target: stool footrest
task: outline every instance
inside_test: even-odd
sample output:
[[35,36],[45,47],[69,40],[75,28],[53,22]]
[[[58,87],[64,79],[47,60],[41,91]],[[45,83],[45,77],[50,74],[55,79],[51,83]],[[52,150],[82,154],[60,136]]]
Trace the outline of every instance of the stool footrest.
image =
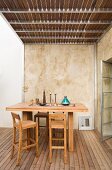
[[39,125],[39,127],[47,127],[45,126]]
[[64,149],[64,146],[52,146],[52,149]]
[[27,145],[29,146],[22,147],[22,150],[28,149],[32,147],[35,147],[36,146],[36,142],[35,144]]
[[56,141],[60,140],[64,140],[64,138],[52,138],[52,140],[56,140]]
[[37,142],[33,139],[31,138],[30,138],[30,141],[33,143]]

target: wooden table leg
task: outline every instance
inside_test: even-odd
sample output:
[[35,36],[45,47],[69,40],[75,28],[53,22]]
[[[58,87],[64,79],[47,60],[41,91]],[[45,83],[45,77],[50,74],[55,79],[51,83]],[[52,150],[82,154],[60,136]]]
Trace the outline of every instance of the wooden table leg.
[[73,145],[74,147],[73,136],[73,112],[69,112],[68,115],[68,143],[69,151],[73,152],[74,148]]
[[28,111],[23,111],[22,114],[22,119],[25,120],[32,120],[32,112]]

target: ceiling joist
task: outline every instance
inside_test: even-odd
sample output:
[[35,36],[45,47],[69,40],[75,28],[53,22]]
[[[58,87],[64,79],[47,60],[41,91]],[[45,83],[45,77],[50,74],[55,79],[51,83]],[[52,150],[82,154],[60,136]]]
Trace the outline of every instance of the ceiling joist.
[[70,14],[85,13],[93,13],[95,14],[102,13],[106,14],[104,13],[112,13],[112,8],[96,8],[92,9],[92,8],[87,9],[85,8],[86,9],[79,8],[81,9],[76,9],[78,8],[74,9],[72,8],[70,11],[69,7],[67,10],[63,9],[52,9],[48,10],[47,8],[45,9],[40,9],[42,10],[38,9],[32,9],[28,8],[30,9],[0,9],[0,12],[5,13],[10,13],[19,14],[17,13],[21,14],[28,13],[45,14],[62,14],[60,13],[64,14],[62,13],[66,14]]
[[106,0],[53,0],[24,0],[19,1],[17,0],[0,0],[0,11],[6,18],[21,39],[25,43],[48,44],[93,44],[99,41],[102,36],[106,31],[106,30],[112,26],[112,1]]
[[[34,44],[43,45],[47,45],[45,44],[49,45],[51,44],[54,45],[66,45],[64,44],[72,45],[76,45],[74,44],[79,45],[85,45],[83,44],[88,45],[92,45],[96,43],[94,42],[68,42],[64,41],[66,42],[45,42],[47,43],[43,42],[33,42],[33,43]],[[33,44],[31,43],[31,42],[25,42],[25,44]]]
[[16,25],[15,24],[17,25],[22,24],[20,25],[24,24],[27,25],[25,24],[31,25],[29,24],[41,25],[39,24],[48,25],[65,25],[63,24],[68,25],[74,25],[81,24],[85,25],[86,24],[90,24],[94,25],[95,23],[95,25],[100,24],[101,25],[102,24],[106,25],[105,24],[107,25],[110,24],[108,25],[112,24],[112,21],[107,21],[109,20],[105,21],[100,20],[102,21],[88,21],[90,20],[86,21],[69,21],[71,20],[67,21],[59,21],[61,20],[57,21],[44,21],[46,20],[42,21],[41,20],[39,21],[22,21],[18,20],[20,21],[10,21],[8,22],[12,25]]
[[26,32],[33,33],[31,32],[37,33],[41,33],[39,32],[44,33],[102,33],[105,31],[101,30],[58,30],[60,29],[54,30],[53,29],[51,30],[48,29],[48,30],[43,29],[45,30],[41,29],[28,29],[20,30],[22,29],[18,30],[14,30],[18,33],[24,32],[22,33]]
[[55,37],[51,36],[45,36],[47,37],[41,36],[20,36],[21,39],[61,39],[59,40],[64,39],[77,40],[82,39],[83,40],[94,39],[92,40],[96,39],[95,40],[99,38],[97,37],[69,37],[71,36],[61,37],[63,36],[58,37],[54,36]]

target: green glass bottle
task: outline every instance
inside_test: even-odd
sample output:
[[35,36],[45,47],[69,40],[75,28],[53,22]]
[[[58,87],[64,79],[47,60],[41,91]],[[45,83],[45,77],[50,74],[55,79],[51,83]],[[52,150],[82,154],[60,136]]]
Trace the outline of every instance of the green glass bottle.
[[63,105],[69,105],[70,103],[70,102],[67,97],[68,96],[64,96],[64,98],[61,103]]

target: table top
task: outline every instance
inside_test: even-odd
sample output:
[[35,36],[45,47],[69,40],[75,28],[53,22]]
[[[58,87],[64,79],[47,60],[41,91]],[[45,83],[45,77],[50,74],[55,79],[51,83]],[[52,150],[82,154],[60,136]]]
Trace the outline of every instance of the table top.
[[32,105],[29,103],[20,103],[7,107],[6,108],[7,111],[45,111],[45,112],[49,111],[53,111],[57,112],[55,111],[59,112],[57,111],[70,112],[87,112],[88,110],[88,108],[84,105],[80,103],[72,104],[68,106],[64,106],[60,104],[56,106],[52,105],[54,106],[50,106],[50,104],[45,105],[47,106],[43,106],[35,105],[37,104]]

